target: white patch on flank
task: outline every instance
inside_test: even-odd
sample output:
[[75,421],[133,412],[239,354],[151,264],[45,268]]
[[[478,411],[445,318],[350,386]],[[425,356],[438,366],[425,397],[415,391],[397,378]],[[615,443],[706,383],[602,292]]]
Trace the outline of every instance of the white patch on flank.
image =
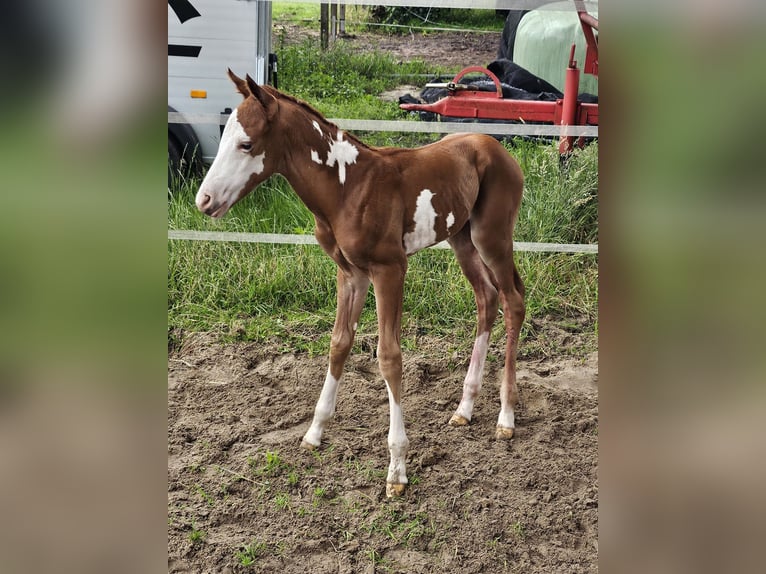
[[311,426],[304,436],[303,440],[308,443],[314,446],[319,446],[325,426],[335,413],[337,394],[339,383],[330,373],[328,369],[325,381],[321,391],[319,399],[316,405],[313,420]]
[[393,484],[407,484],[406,467],[406,459],[409,443],[406,435],[401,406],[395,402],[393,395],[389,386],[388,381],[385,381],[388,394],[390,411],[390,425],[388,437],[388,444],[391,457],[387,479],[387,482]]
[[342,139],[343,133],[340,129],[337,133],[337,141],[330,141],[330,150],[326,161],[326,165],[333,167],[337,161],[339,173],[339,180],[341,184],[345,184],[346,174],[346,165],[350,165],[355,163],[359,153],[357,148],[349,142]]
[[488,346],[489,332],[485,332],[476,338],[467,374],[464,383],[463,394],[459,405],[455,413],[469,421],[471,420],[474,402],[481,388],[485,361],[487,356]]
[[313,120],[312,119],[312,124],[315,130],[321,135],[323,135],[323,133],[320,126],[317,121]]
[[238,119],[236,108],[229,117],[222,135],[218,152],[200,187],[196,199],[197,206],[201,205],[204,195],[212,196],[213,204],[220,206],[215,217],[222,217],[239,197],[241,193],[253,174],[259,175],[264,172],[266,151],[254,156],[240,148],[241,143],[249,143],[253,144]]
[[320,165],[323,163],[319,156],[318,152],[317,151],[312,149],[311,152],[311,157],[312,161]]
[[454,225],[455,221],[455,218],[453,212],[451,212],[447,215],[446,220],[446,222],[447,230],[450,231],[450,228]]
[[416,202],[416,209],[413,218],[415,225],[415,229],[411,232],[405,234],[403,238],[406,252],[408,255],[416,252],[435,243],[436,241],[435,221],[437,215],[433,207],[431,200],[434,195],[428,188],[421,191]]

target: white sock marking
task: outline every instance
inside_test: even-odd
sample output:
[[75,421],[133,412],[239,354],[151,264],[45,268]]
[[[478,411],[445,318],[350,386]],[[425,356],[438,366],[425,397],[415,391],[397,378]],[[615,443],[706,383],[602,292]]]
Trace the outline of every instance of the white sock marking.
[[405,430],[402,411],[400,404],[396,403],[387,380],[385,381],[388,394],[390,411],[390,425],[388,437],[388,444],[391,457],[387,479],[387,482],[393,484],[407,484],[408,480],[406,474],[406,459],[409,443]]
[[320,165],[323,163],[319,156],[318,152],[317,151],[312,149],[311,152],[311,160],[316,163]]
[[455,414],[459,415],[470,421],[472,417],[472,413],[474,402],[481,388],[484,368],[488,347],[489,332],[485,332],[478,336],[475,341],[467,374],[464,383],[463,394],[459,405]]
[[345,184],[346,174],[346,166],[356,163],[356,160],[359,153],[358,149],[348,141],[343,140],[343,133],[340,129],[337,133],[337,141],[330,141],[330,150],[326,162],[329,167],[333,167],[337,161],[338,167],[339,180],[341,184]]
[[335,412],[337,393],[339,382],[328,371],[316,406],[312,423],[303,440],[312,445],[316,446],[320,445],[323,432],[327,422],[331,419]]
[[498,418],[497,425],[504,428],[515,428],[515,419],[514,412],[512,408],[508,408],[507,410],[501,410]]
[[413,218],[415,225],[414,231],[405,234],[403,240],[404,240],[405,250],[408,255],[416,252],[437,242],[436,241],[435,221],[437,215],[433,207],[431,200],[434,195],[429,189],[423,189],[419,195],[416,202],[416,209]]

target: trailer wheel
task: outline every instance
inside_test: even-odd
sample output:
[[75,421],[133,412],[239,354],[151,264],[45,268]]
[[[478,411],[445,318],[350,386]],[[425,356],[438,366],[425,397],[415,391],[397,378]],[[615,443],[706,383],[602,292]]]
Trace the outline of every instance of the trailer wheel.
[[182,147],[176,138],[169,134],[168,139],[168,188],[171,188],[173,181],[178,178],[179,174],[182,173],[183,159],[183,152]]

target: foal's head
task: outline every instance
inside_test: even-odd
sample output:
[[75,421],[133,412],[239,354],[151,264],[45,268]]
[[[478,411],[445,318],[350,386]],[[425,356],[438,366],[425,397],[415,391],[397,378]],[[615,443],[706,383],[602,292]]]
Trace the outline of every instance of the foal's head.
[[257,85],[248,74],[244,80],[238,77],[229,70],[228,74],[245,100],[230,115],[222,135],[217,155],[201,185],[196,197],[196,204],[199,210],[215,218],[221,217],[239,200],[251,191],[274,172],[276,159],[276,148],[269,146],[270,124],[277,112],[278,106],[277,100],[271,93]]

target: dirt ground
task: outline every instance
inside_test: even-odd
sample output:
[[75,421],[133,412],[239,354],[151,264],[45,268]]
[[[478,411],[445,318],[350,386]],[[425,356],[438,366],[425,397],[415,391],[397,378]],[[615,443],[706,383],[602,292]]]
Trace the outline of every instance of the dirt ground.
[[[518,376],[521,396],[515,437],[509,443],[494,440],[502,350],[500,341],[493,344],[484,384],[471,426],[457,429],[446,425],[459,400],[471,349],[446,356],[440,343],[421,342],[417,351],[405,351],[403,407],[409,440],[408,473],[411,482],[402,500],[386,500],[388,409],[386,392],[371,352],[358,352],[350,356],[340,391],[336,415],[325,434],[321,450],[311,454],[298,446],[308,427],[327,367],[326,358],[286,352],[276,344],[220,343],[210,334],[190,334],[170,353],[168,369],[169,572],[282,572],[286,573],[429,572],[597,572],[598,458],[597,354],[581,358],[553,358],[519,361]],[[254,562],[245,568],[243,547],[250,543]]]
[[[402,499],[386,500],[388,397],[369,343],[359,345],[348,361],[340,392],[336,415],[326,431],[321,449],[313,453],[300,449],[300,439],[308,427],[327,367],[327,359],[288,351],[277,343],[223,343],[212,333],[173,334],[178,343],[168,350],[168,570],[180,573],[280,572],[285,574],[360,573],[503,573],[597,572],[598,547],[598,355],[526,358],[518,362],[519,403],[516,434],[510,443],[493,439],[499,406],[498,385],[503,354],[502,341],[492,343],[482,389],[471,426],[457,429],[446,425],[459,400],[471,350],[447,351],[441,341],[420,340],[416,350],[404,350],[404,417],[411,448],[407,460],[410,483]],[[364,49],[375,48],[450,66],[487,65],[495,56],[500,35],[451,33],[380,36],[367,33],[348,40]],[[561,348],[576,348],[578,334],[561,332]],[[311,33],[302,28],[285,32],[288,39]],[[557,328],[535,318],[537,331]]]

